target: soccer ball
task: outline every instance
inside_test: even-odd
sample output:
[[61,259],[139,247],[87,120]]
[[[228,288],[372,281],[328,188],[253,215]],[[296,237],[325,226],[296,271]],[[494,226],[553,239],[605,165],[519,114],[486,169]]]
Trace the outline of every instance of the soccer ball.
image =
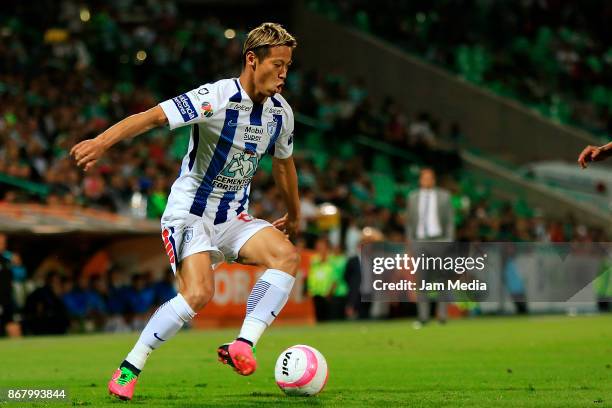
[[306,345],[295,345],[283,351],[277,360],[275,367],[275,379],[277,384],[287,395],[306,396],[312,396],[317,394],[323,390],[328,378],[328,370],[327,363],[324,357],[318,350]]

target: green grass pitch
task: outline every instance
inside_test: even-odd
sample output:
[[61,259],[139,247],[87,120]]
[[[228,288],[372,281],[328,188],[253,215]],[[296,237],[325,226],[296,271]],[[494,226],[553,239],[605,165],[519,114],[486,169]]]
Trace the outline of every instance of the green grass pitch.
[[[251,377],[241,377],[216,361],[216,347],[234,336],[237,330],[184,331],[155,352],[141,375],[134,400],[128,403],[112,399],[107,394],[106,383],[138,335],[91,335],[0,340],[0,387],[68,388],[70,396],[69,406],[116,407],[127,404],[143,407],[296,406],[388,407],[403,406],[427,407],[456,406],[554,407],[569,406],[599,407],[612,405],[612,316],[574,317],[554,316],[521,318],[483,318],[450,322],[444,326],[433,324],[415,331],[409,321],[338,323],[296,328],[274,327],[265,334],[258,347],[259,370]],[[273,373],[274,360],[284,348],[299,343],[315,346],[326,356],[330,369],[329,383],[321,395],[309,398],[285,397],[274,383]],[[4,406],[40,406],[44,404],[8,404]],[[46,406],[59,407],[62,403],[47,403]]]

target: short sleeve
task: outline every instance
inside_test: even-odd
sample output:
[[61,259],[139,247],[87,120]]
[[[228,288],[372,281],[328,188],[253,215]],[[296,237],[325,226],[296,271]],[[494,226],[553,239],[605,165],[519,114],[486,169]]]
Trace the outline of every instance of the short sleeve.
[[165,101],[159,104],[166,115],[168,119],[170,129],[173,129],[184,126],[203,122],[212,117],[214,113],[213,107],[215,102],[215,97],[216,87],[212,84],[207,84]]
[[281,133],[275,143],[274,148],[274,158],[285,159],[291,157],[293,152],[294,128],[294,120],[293,115],[290,111],[287,118],[287,125],[281,129]]

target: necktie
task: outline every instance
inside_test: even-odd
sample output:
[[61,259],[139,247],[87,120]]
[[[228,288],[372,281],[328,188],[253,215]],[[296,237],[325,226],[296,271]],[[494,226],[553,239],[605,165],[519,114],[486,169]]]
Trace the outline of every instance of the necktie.
[[429,213],[430,197],[430,193],[431,192],[427,191],[423,193],[425,194],[424,204],[424,230],[425,238],[428,238],[430,234],[429,233],[428,223],[429,221]]

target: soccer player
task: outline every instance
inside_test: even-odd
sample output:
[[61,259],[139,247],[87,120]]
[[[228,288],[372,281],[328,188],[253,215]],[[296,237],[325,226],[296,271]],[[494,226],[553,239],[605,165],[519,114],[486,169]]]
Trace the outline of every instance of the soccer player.
[[[109,381],[109,392],[122,399],[131,399],[138,376],[151,352],[170,339],[211,300],[214,290],[213,266],[223,261],[238,260],[242,263],[263,266],[266,270],[254,286],[247,300],[246,316],[238,336],[233,342],[222,345],[217,349],[220,362],[231,365],[240,375],[250,375],[257,369],[253,349],[260,337],[285,305],[295,280],[299,259],[296,249],[287,237],[297,233],[300,212],[296,171],[292,157],[294,122],[292,110],[281,94],[296,43],[294,37],[278,24],[264,23],[250,32],[243,47],[243,68],[239,78],[225,79],[206,84],[166,101],[146,111],[124,119],[93,139],[83,141],[72,148],[71,152],[78,164],[86,171],[92,168],[105,151],[119,141],[136,136],[152,128],[168,124],[171,130],[183,126],[191,126],[191,137],[188,151],[182,162],[179,176],[172,186],[167,206],[161,220],[163,242],[179,284],[179,294],[163,305],[153,314],[135,345]],[[261,158],[265,153],[273,155],[273,176],[287,207],[287,214],[273,223],[251,217],[247,211],[251,181]]]
[[587,168],[587,162],[601,161],[604,160],[612,155],[612,142],[611,142],[599,147],[590,145],[584,148],[580,155],[579,154],[578,162],[582,168]]

